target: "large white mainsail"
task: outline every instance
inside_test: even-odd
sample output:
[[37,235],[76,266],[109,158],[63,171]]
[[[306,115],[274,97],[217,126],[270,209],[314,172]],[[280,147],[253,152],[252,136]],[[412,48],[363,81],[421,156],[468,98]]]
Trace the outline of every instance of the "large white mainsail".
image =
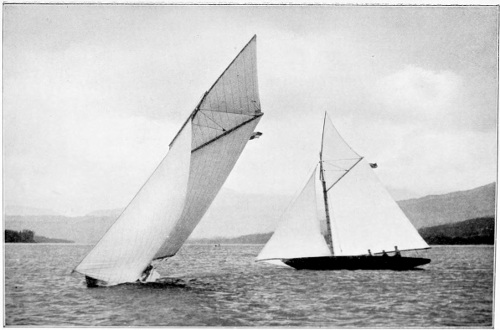
[[330,215],[334,223],[338,241],[339,250],[335,251],[335,255],[363,255],[368,253],[368,248],[373,253],[379,253],[383,251],[393,251],[396,245],[400,251],[406,250],[425,249],[429,247],[384,187],[366,160],[362,159],[340,180],[328,192],[328,200],[333,211]]
[[[320,157],[320,175],[316,177],[312,175],[305,187],[290,209],[284,213],[282,221],[256,259],[259,260],[305,258],[327,256],[352,256],[367,255],[369,249],[373,253],[394,251],[396,245],[400,251],[430,248],[380,182],[370,165],[345,142],[333,125],[327,114],[325,114]],[[319,194],[313,194],[315,177]],[[320,225],[325,221],[327,229],[321,230]],[[331,245],[332,251],[327,247],[325,240]],[[317,209],[318,213],[312,212],[313,208]]]
[[344,140],[333,125],[329,116],[325,114],[322,150],[331,226],[333,251],[336,256],[366,255],[369,248],[372,253],[379,253],[383,251],[394,251],[396,245],[399,250],[412,250],[429,248],[403,212],[392,198],[378,178],[368,162],[354,151]]
[[199,222],[222,186],[251,136],[262,115],[258,91],[256,61],[256,36],[254,36],[237,56],[209,90],[204,95],[199,104],[191,114],[171,143],[169,152],[164,160],[121,215],[94,248],[74,270],[97,280],[105,281],[109,285],[137,281],[152,260],[173,256],[180,248]]

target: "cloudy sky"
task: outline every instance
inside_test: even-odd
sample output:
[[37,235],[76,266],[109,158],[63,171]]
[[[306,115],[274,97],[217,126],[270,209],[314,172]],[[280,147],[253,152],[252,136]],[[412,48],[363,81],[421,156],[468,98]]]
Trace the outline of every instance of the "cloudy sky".
[[204,93],[252,36],[257,34],[258,70],[262,110],[265,114],[258,127],[264,136],[250,142],[226,183],[224,188],[244,193],[294,195],[317,160],[324,112],[328,111],[338,130],[358,153],[379,164],[377,174],[397,200],[473,188],[496,181],[497,65],[497,8],[493,7],[231,6],[199,6],[5,5],[3,31],[3,173],[5,204],[50,209],[65,215],[79,215],[95,210],[123,207],[127,204],[167,152],[168,144]]

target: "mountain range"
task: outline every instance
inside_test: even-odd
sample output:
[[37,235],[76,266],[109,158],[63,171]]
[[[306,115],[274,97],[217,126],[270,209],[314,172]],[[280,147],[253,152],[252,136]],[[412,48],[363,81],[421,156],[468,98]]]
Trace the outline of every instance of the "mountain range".
[[[189,240],[206,238],[211,239],[218,237],[234,238],[239,236],[266,233],[273,231],[282,213],[290,202],[290,196],[245,194],[223,188],[191,236]],[[439,195],[426,196],[421,198],[399,201],[398,204],[417,229],[425,227],[455,223],[470,219],[495,216],[495,196],[496,184],[492,183],[474,189]],[[21,209],[16,215],[11,208],[6,208],[5,213],[4,229],[17,230],[28,229],[34,231],[36,235],[68,240],[83,244],[93,244],[98,241],[123,209],[103,210],[98,210],[81,217],[68,217],[60,215],[47,215],[45,210],[39,214],[26,215]]]

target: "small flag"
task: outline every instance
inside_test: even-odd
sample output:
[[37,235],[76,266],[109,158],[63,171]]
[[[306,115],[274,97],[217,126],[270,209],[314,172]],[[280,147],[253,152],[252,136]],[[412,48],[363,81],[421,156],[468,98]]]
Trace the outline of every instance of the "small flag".
[[263,134],[260,132],[255,132],[251,135],[250,140],[258,138]]
[[377,163],[369,163],[370,167],[373,168],[377,168],[378,167]]

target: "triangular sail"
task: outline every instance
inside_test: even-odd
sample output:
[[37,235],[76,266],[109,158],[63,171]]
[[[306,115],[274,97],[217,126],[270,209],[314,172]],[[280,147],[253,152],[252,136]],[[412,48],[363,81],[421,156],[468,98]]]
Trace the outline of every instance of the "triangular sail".
[[368,249],[375,253],[394,251],[396,245],[400,251],[406,250],[425,249],[430,248],[421,237],[411,223],[383,186],[368,163],[363,159],[348,172],[328,193],[330,205],[333,211],[330,215],[335,225],[337,244],[341,248],[335,251],[335,255],[363,255],[368,253]]
[[171,147],[167,155],[117,220],[98,243],[74,270],[78,272],[99,280],[105,281],[109,285],[136,281],[153,258],[155,254],[164,242],[164,238],[170,233],[182,212],[187,191],[191,153],[191,125],[183,128],[175,142]]
[[264,260],[308,257],[331,256],[330,251],[321,233],[320,224],[317,218],[316,209],[315,170],[299,195],[283,215],[281,221],[270,240],[267,243],[258,256],[256,260]]
[[325,118],[323,130],[322,144],[321,149],[325,181],[326,181],[326,189],[329,189],[349,171],[362,157],[355,152],[345,141],[334,126],[329,118],[328,114],[325,114]]

